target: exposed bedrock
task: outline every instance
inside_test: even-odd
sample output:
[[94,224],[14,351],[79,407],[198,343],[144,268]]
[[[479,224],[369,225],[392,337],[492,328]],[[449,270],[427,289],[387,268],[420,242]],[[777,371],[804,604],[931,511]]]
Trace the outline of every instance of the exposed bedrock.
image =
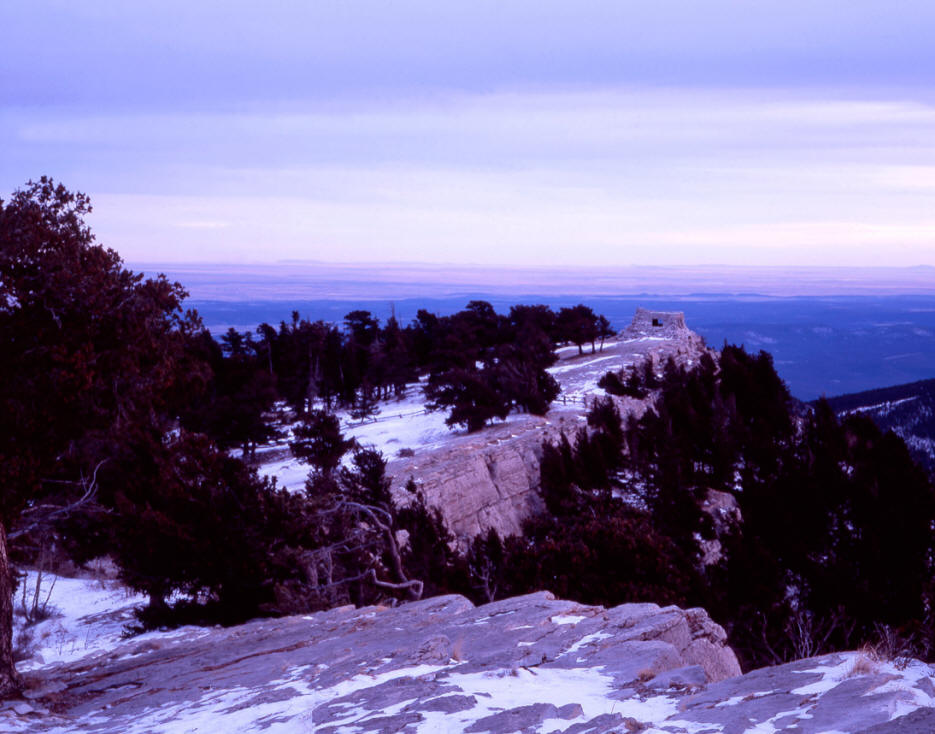
[[459,595],[442,596],[396,607],[339,608],[310,615],[256,621],[234,628],[190,628],[130,641],[66,665],[51,665],[28,674],[26,698],[0,704],[0,731],[117,734],[188,731],[357,733],[412,732],[531,732],[573,734],[638,731],[675,734],[770,732],[877,734],[912,734],[935,731],[933,668],[914,661],[886,662],[861,653],[833,654],[741,674],[734,653],[724,642],[724,632],[703,610],[630,603],[608,609],[559,600],[544,591],[476,607]]
[[[494,528],[502,537],[521,533],[523,520],[544,508],[539,495],[541,447],[544,441],[555,442],[563,432],[571,438],[585,421],[588,408],[594,397],[606,395],[596,383],[607,372],[632,367],[650,359],[659,368],[670,356],[683,365],[695,363],[707,349],[701,337],[687,328],[682,313],[654,312],[639,308],[632,324],[620,334],[619,340],[606,345],[604,350],[579,356],[576,350],[567,350],[552,372],[562,387],[562,393],[546,416],[514,416],[506,423],[494,424],[474,434],[454,434],[440,446],[417,449],[412,456],[392,459],[388,465],[396,496],[405,502],[404,486],[411,476],[430,504],[439,508],[448,526],[462,540]],[[616,401],[622,415],[641,415],[651,401],[617,396]]]
[[[550,718],[556,713],[570,725],[587,719],[581,701],[551,701],[548,691],[535,692],[536,678],[548,683],[589,667],[613,703],[656,681],[656,686],[693,689],[740,674],[734,653],[725,643],[725,632],[700,609],[684,610],[652,604],[627,604],[610,609],[558,600],[546,591],[476,607],[459,595],[442,596],[396,607],[340,608],[311,615],[256,621],[231,629],[189,629],[172,638],[128,642],[111,651],[87,657],[76,663],[44,669],[29,681],[31,705],[53,709],[58,715],[37,720],[33,731],[93,720],[96,733],[131,731],[141,721],[159,731],[180,712],[224,702],[217,718],[253,707],[257,716],[270,704],[281,722],[300,717],[315,724],[314,731],[339,731],[353,709],[356,731],[405,731],[440,711],[480,730],[513,731],[516,721]],[[485,723],[492,715],[479,692],[488,680],[508,693],[514,679],[532,687],[524,695],[538,705]]]

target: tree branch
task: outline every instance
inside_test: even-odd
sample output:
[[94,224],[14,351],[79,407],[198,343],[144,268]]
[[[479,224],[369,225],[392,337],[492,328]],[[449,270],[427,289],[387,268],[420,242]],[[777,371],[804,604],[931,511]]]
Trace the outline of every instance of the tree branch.
[[[7,534],[8,540],[12,540],[30,533],[42,526],[63,518],[92,502],[96,495],[98,487],[97,478],[100,468],[106,463],[107,459],[103,459],[95,466],[90,482],[83,478],[79,481],[61,480],[43,480],[48,484],[63,484],[83,487],[83,492],[80,497],[64,505],[49,503],[38,504],[25,508],[21,514],[17,528]],[[26,524],[21,523],[25,518]]]

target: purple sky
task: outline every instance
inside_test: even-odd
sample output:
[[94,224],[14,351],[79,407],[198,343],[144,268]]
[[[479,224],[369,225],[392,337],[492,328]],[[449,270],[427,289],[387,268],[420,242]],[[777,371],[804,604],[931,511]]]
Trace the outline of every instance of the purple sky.
[[131,261],[271,262],[286,259],[548,265],[652,265],[722,263],[738,265],[935,265],[935,51],[935,4],[929,2],[778,2],[768,1],[540,2],[170,2],[151,3],[6,0],[0,6],[0,197],[44,173],[93,196],[92,224],[100,239]]

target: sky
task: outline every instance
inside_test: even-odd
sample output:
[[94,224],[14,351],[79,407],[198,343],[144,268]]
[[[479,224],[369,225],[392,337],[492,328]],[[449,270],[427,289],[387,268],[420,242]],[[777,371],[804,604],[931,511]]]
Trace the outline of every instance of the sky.
[[0,15],[0,198],[44,174],[92,196],[92,230],[131,263],[165,262],[272,263],[285,261],[470,263],[476,265],[595,266],[726,265],[743,266],[935,266],[935,4],[928,0],[810,0],[495,1],[309,0],[162,2],[2,0]]

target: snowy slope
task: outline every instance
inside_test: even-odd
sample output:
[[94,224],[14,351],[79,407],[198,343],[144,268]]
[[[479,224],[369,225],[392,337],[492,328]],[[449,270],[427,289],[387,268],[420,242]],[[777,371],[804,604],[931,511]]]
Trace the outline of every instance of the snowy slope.
[[[404,399],[381,402],[376,417],[363,421],[354,421],[346,411],[336,412],[346,436],[355,438],[361,446],[378,449],[388,460],[398,456],[401,450],[429,451],[441,448],[455,439],[466,435],[466,430],[457,428],[451,429],[445,425],[446,412],[426,410],[423,392],[424,380],[407,385]],[[672,340],[652,337],[643,337],[635,339],[606,341],[603,350],[592,353],[587,349],[580,357],[576,346],[558,348],[558,361],[548,370],[559,383],[562,392],[552,406],[550,414],[583,413],[587,402],[595,396],[606,394],[597,385],[598,380],[608,371],[632,366]],[[260,472],[276,478],[280,485],[292,490],[300,490],[303,486],[310,467],[288,454],[288,436],[275,445],[259,448],[260,455],[266,452],[276,458],[261,463]],[[514,413],[495,425],[526,423],[527,416]]]
[[[47,608],[48,618],[36,624],[27,626],[22,611],[22,589],[26,589],[28,602],[36,588],[37,572],[30,569],[22,582],[15,602],[14,643],[31,654],[17,666],[21,672],[35,670],[47,665],[73,662],[91,654],[110,650],[125,638],[127,625],[134,621],[133,611],[146,603],[146,597],[131,591],[113,579],[70,578],[47,574],[42,575],[40,587],[40,606]],[[138,642],[152,638],[167,638],[204,633],[202,629],[182,628],[168,633],[149,633],[135,637]]]
[[891,430],[903,438],[916,460],[931,472],[935,472],[935,378],[908,384],[828,398],[829,405],[840,415],[860,413],[870,416],[884,431]]

